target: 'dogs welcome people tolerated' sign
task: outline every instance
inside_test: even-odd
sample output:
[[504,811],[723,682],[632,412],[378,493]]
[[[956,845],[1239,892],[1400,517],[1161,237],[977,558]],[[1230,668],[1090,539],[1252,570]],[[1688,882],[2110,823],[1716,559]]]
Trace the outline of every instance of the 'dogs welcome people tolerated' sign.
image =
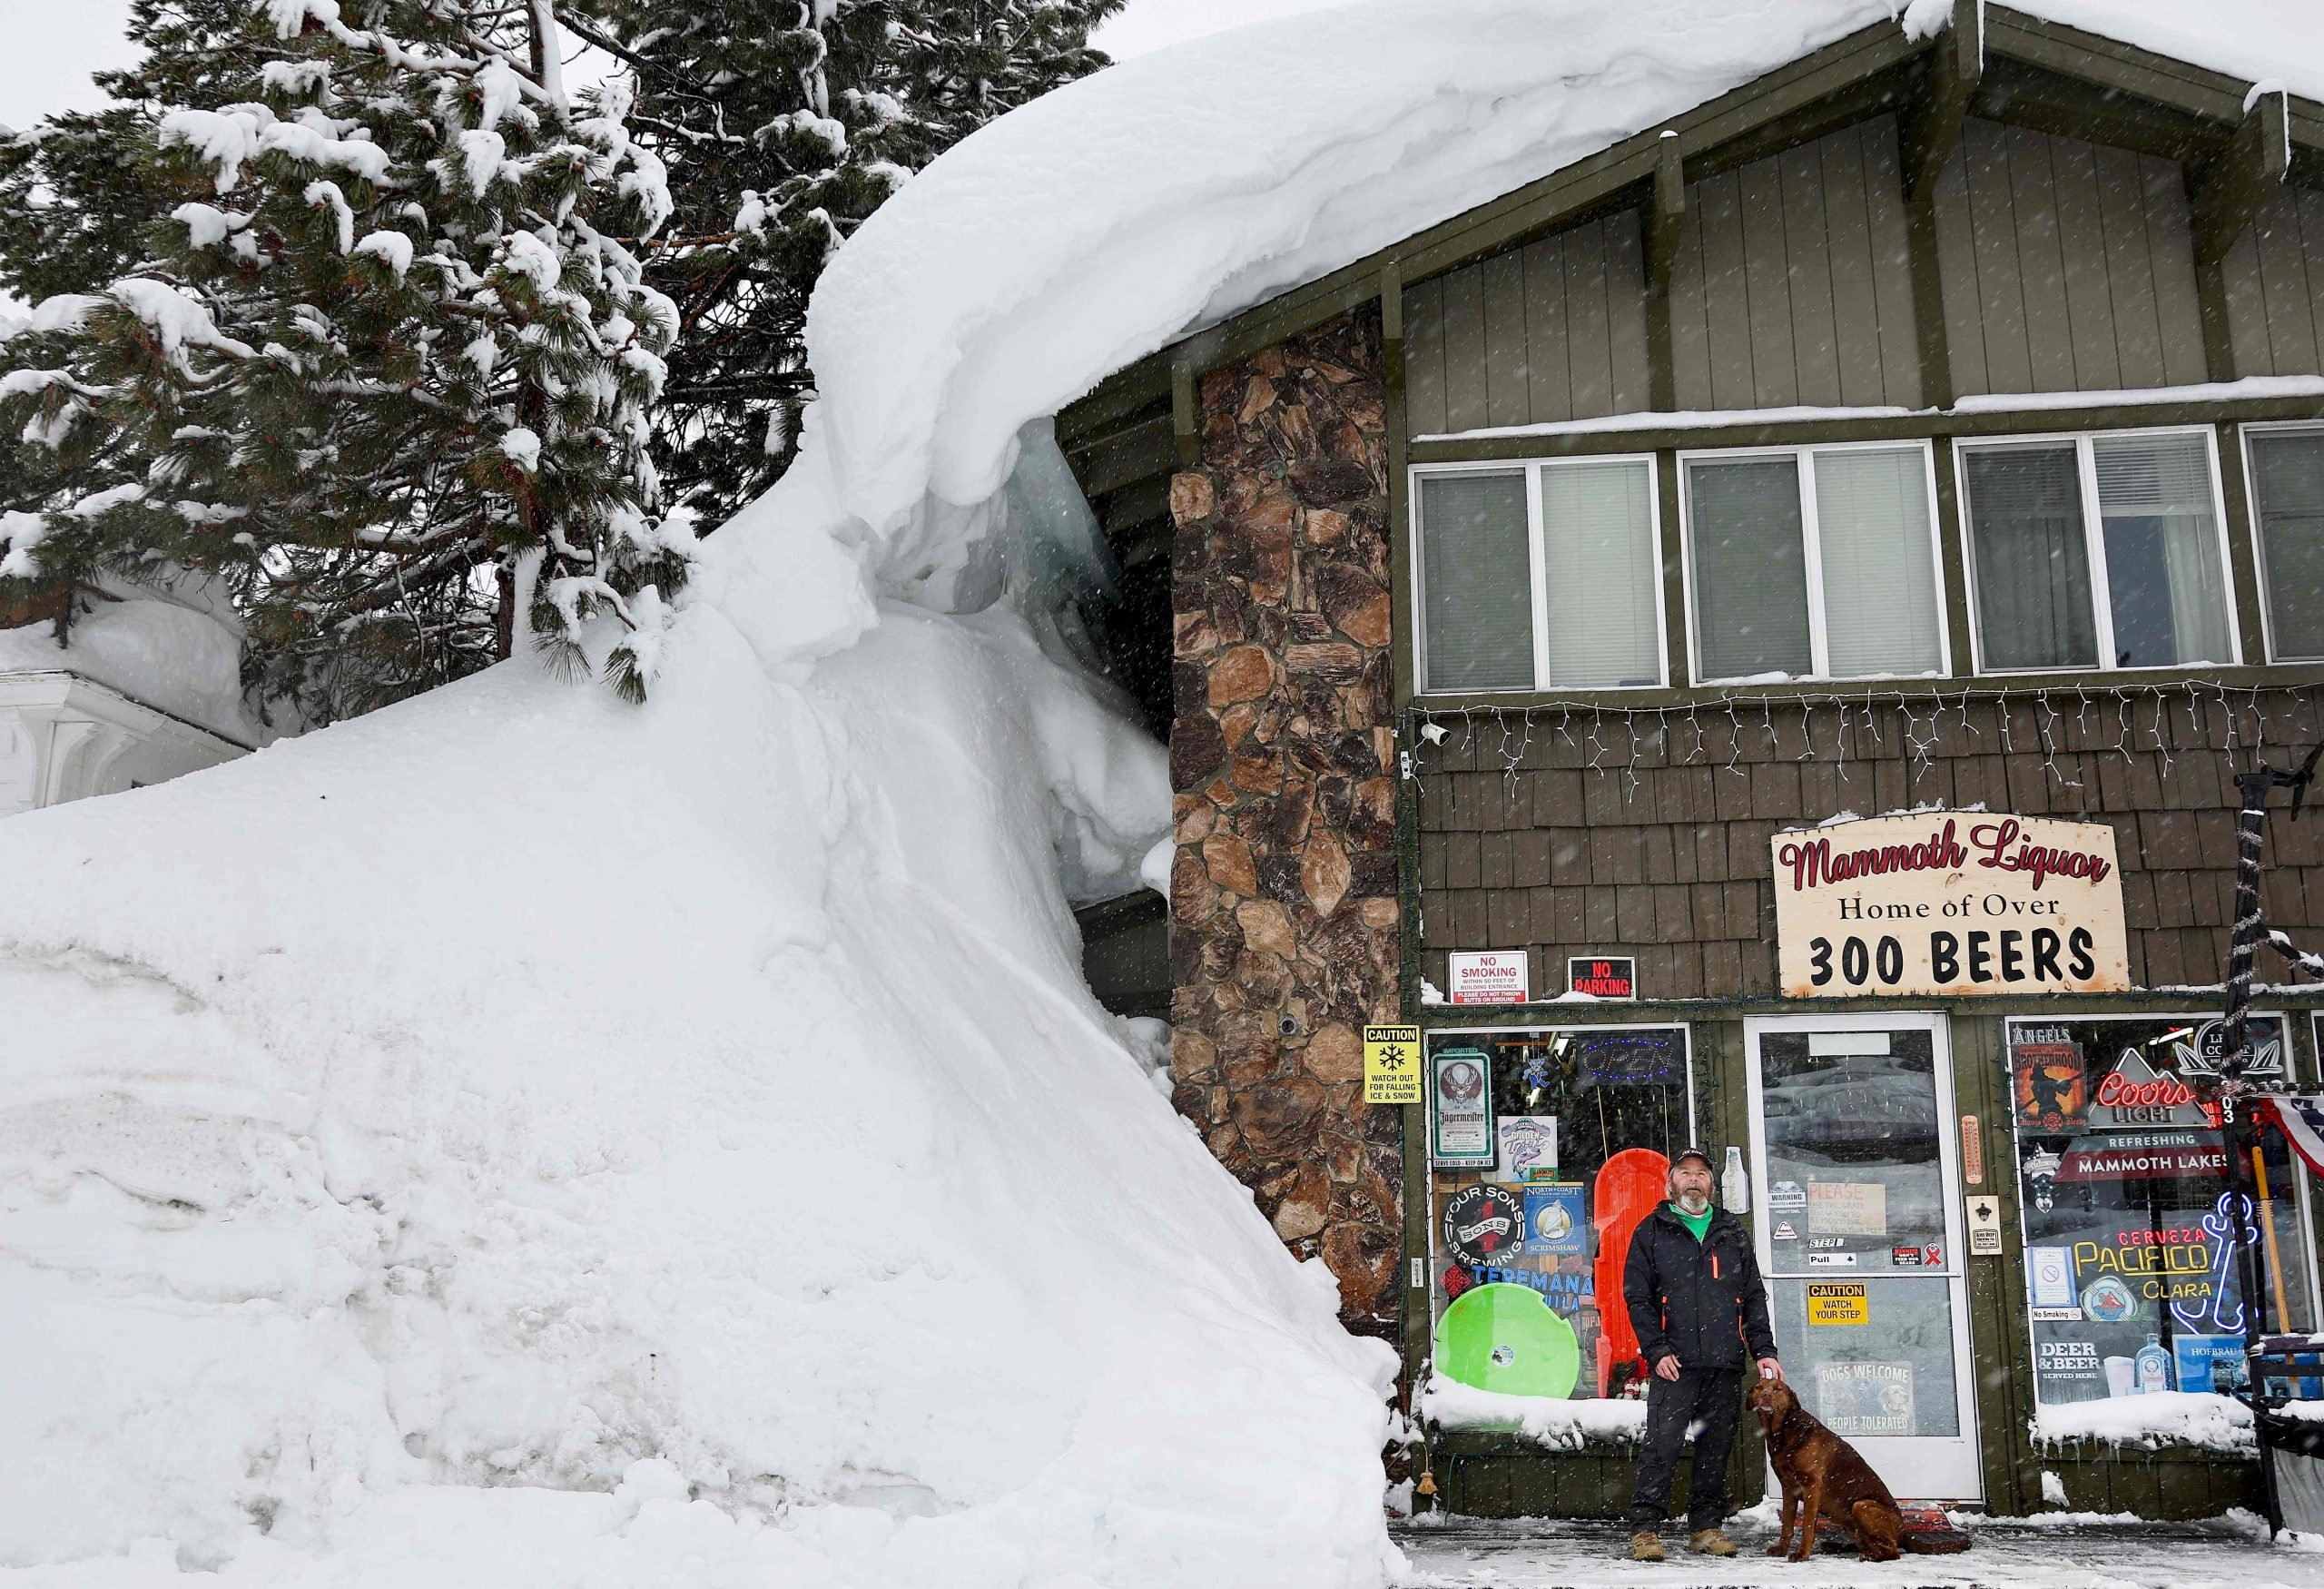
[[2121,889],[2112,826],[1989,814],[1940,813],[1860,820],[1772,836],[1781,989],[1789,997],[2113,992],[2130,989]]

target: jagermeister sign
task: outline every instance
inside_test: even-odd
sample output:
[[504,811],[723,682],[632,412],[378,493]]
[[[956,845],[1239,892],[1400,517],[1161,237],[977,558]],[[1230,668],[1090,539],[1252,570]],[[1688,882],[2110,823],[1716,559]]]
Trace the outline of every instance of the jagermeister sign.
[[2131,987],[2114,833],[2112,826],[1990,814],[1937,813],[1851,821],[1775,835],[1771,841],[1781,990],[1790,998],[2122,992]]

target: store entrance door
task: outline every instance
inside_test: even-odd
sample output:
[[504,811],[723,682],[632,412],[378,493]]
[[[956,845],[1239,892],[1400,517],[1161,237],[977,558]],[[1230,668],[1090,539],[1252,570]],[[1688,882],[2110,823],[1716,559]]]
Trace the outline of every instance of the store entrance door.
[[1757,1018],[1746,1022],[1758,1248],[1769,1285],[1775,1334],[1786,1374],[1808,1410],[1856,1446],[1901,1500],[1982,1500],[1969,1350],[1963,1239],[1947,1030],[1941,1015]]

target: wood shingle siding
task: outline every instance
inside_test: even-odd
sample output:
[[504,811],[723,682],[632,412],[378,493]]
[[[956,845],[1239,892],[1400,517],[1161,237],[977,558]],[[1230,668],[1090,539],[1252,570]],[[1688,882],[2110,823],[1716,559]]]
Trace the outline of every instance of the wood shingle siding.
[[2232,245],[2222,261],[2236,373],[2240,376],[2324,374],[2324,192],[2287,188],[2263,208],[2252,228]]
[[1901,189],[1895,117],[1882,116],[1689,186],[1687,215],[1673,267],[1671,302],[1675,394],[1681,410],[1791,406],[1917,406],[1921,400],[1905,203]]
[[1423,434],[1553,422],[1641,410],[1649,407],[1645,294],[1640,215],[1629,210],[1590,222],[1405,290],[1407,410],[1411,434]]
[[[1422,973],[1443,987],[1446,951],[1528,949],[1537,998],[1562,992],[1567,954],[1634,954],[1647,999],[1766,998],[1776,996],[1769,838],[1780,827],[1925,805],[2110,823],[2116,830],[2133,982],[2145,988],[2217,981],[2225,962],[2234,888],[2236,789],[2225,775],[2230,745],[2312,744],[2317,722],[2313,695],[2297,688],[2262,695],[2250,711],[2176,688],[2122,701],[2039,696],[1911,706],[1911,723],[1887,696],[1801,709],[1779,705],[1657,714],[1541,713],[1531,720],[1444,716],[1445,740],[1416,749]],[[2277,822],[2269,824],[2268,921],[2300,937],[2324,926],[2324,824]]]
[[1935,198],[1954,384],[1958,394],[2142,389],[2201,383],[2207,379],[2185,179],[2175,162],[1972,117],[1938,180]]

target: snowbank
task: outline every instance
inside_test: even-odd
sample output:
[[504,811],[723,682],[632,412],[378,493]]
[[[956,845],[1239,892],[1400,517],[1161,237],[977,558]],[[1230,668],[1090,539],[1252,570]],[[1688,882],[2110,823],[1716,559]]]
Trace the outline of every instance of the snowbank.
[[2244,1456],[2255,1455],[2257,1449],[2250,1407],[2228,1397],[2213,1393],[2157,1392],[2144,1395],[2039,1407],[2031,1426],[2036,1443],[2052,1444],[2086,1440],[2152,1450],[2166,1446],[2193,1447]]
[[1487,1430],[1516,1433],[1553,1449],[1578,1450],[1590,1444],[1635,1444],[1643,1438],[1647,1403],[1642,1399],[1613,1398],[1556,1399],[1485,1391],[1433,1374],[1423,1387],[1418,1412],[1424,1422],[1445,1431]]
[[[635,1460],[656,1457],[734,1517],[779,1517],[784,1541],[754,1547],[860,1584],[1038,1584],[1070,1568],[1105,1583],[1377,1584],[1393,1560],[1379,1515],[1387,1349],[1343,1334],[1329,1275],[1291,1262],[1240,1189],[1169,1110],[1079,982],[1059,862],[1131,876],[1165,801],[1159,755],[1002,609],[968,619],[898,609],[801,685],[770,681],[731,624],[706,605],[689,612],[656,699],[644,711],[515,665],[197,777],[12,820],[0,835],[0,1337],[10,1362],[40,1364],[0,1405],[0,1562],[59,1561],[165,1537],[191,1565],[248,1556],[262,1529],[277,1548],[324,1553],[379,1534],[383,1499],[413,1482],[611,1489]],[[566,1514],[512,1501],[504,1523]]]

